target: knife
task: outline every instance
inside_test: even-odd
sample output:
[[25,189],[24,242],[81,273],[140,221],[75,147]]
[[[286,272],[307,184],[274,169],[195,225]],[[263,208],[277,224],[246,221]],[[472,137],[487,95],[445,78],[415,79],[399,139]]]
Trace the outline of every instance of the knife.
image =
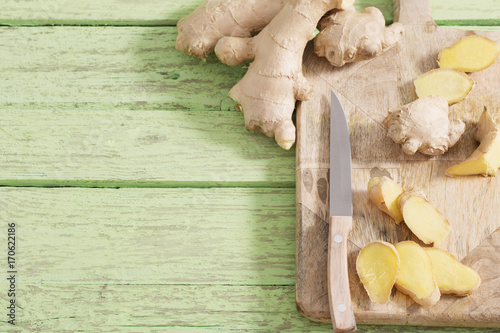
[[335,332],[356,332],[356,324],[352,308],[348,276],[347,253],[347,237],[352,228],[352,217],[353,213],[352,198],[351,163],[351,153],[349,131],[346,117],[340,101],[333,91],[331,91],[330,120],[330,160],[329,191],[330,199],[329,208],[330,216],[329,223],[328,260],[327,274],[328,282],[328,295],[333,328]]

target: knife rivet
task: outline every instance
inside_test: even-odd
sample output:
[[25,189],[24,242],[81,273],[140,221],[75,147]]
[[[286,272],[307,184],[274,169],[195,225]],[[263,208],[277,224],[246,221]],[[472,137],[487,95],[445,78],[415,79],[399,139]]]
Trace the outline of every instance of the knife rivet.
[[339,304],[337,307],[338,311],[342,313],[346,311],[347,309],[345,305],[343,304]]
[[342,243],[343,239],[343,237],[339,234],[335,234],[337,235],[334,235],[333,239],[335,243]]

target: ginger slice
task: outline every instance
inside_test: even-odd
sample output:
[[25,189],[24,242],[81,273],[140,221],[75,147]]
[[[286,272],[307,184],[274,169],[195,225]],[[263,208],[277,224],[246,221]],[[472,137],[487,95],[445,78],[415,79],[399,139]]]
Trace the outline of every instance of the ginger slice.
[[490,176],[495,176],[500,166],[500,130],[487,110],[485,109],[479,121],[475,135],[475,139],[481,142],[477,149],[473,152],[471,156],[464,161],[447,169],[445,173],[449,176],[479,175]]
[[381,241],[376,241],[365,246],[358,255],[356,262],[357,273],[371,301],[381,304],[386,303],[389,299],[399,270],[400,260],[395,247],[389,243]]
[[485,69],[494,63],[500,52],[500,45],[497,43],[485,37],[478,35],[471,35],[463,38],[453,45],[442,50],[438,56],[438,63],[441,68],[451,68],[467,72],[475,72]]
[[396,288],[400,291],[410,296],[415,302],[424,306],[429,306],[435,304],[440,298],[440,292],[432,271],[432,264],[431,260],[423,248],[413,241],[405,241],[394,245],[397,251],[400,259],[400,269],[395,284]]
[[413,155],[417,150],[423,154],[430,155],[438,155],[443,154],[458,141],[465,129],[465,124],[460,120],[449,120],[449,110],[447,100],[441,96],[428,96],[417,100],[403,106],[398,110],[389,113],[383,122],[388,132],[387,135],[397,143],[402,144],[403,152],[409,155]]
[[425,199],[424,195],[416,192],[411,191],[409,192],[404,192],[398,199],[398,207],[399,207],[406,225],[420,240],[426,244],[440,244],[450,231],[450,224],[446,218],[430,203]]
[[368,186],[368,195],[372,202],[381,210],[393,218],[396,224],[398,224],[404,219],[397,205],[397,199],[403,192],[403,188],[398,184],[388,177],[384,176],[382,178],[378,177],[370,179]]
[[440,68],[438,69],[434,69],[418,77],[414,82],[417,96],[421,98],[428,96],[442,96],[446,98],[449,105],[459,102],[465,98],[473,87],[474,81],[465,73],[454,69],[446,68]]
[[452,255],[446,251],[438,248],[428,248],[430,247],[424,249],[431,260],[433,268],[433,274],[440,290],[441,294],[454,294],[460,296],[469,295],[479,287],[481,280],[478,274],[471,268],[461,263]]

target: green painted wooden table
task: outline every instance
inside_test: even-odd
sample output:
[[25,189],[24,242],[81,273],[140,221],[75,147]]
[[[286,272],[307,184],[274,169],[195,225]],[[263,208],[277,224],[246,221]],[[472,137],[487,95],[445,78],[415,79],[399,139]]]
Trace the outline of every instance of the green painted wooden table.
[[[212,54],[205,63],[174,49],[177,20],[195,8],[202,0],[83,0],[79,1],[3,0],[0,15],[0,191],[1,233],[0,291],[2,308],[0,331],[127,332],[214,332],[237,331],[276,332],[329,332],[332,326],[308,321],[295,310],[295,149],[283,151],[269,138],[245,130],[242,117],[226,93],[243,76],[245,68],[222,66]],[[496,0],[471,1],[433,1],[433,15],[438,24],[499,30],[500,5]],[[426,328],[362,325],[359,332],[495,332],[499,329]],[[357,8],[375,5],[382,10],[389,24],[393,19],[391,0],[358,1]],[[16,239],[9,256],[8,234]],[[8,323],[9,314],[15,315],[14,326]]]

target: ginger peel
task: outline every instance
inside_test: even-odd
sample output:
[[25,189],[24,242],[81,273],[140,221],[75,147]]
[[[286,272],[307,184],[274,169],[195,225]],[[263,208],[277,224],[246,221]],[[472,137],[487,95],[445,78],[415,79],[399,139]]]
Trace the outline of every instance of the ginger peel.
[[464,99],[468,95],[474,84],[474,81],[465,73],[454,69],[446,68],[438,68],[430,71],[419,76],[414,82],[415,90],[418,97],[421,98],[429,96],[441,96],[445,97],[449,105],[454,104]]
[[478,35],[471,35],[461,39],[456,43],[442,50],[438,56],[438,63],[441,68],[451,68],[466,72],[474,72],[484,70],[494,63],[500,52],[500,45],[497,43],[485,37]]
[[481,280],[478,274],[471,268],[461,263],[451,254],[441,249],[437,248],[426,247],[424,249],[431,260],[433,273],[441,294],[454,294],[460,296],[470,295],[473,292],[479,287]]
[[415,101],[405,105],[400,109],[389,113],[389,114],[382,123],[388,131],[387,135],[397,143],[402,144],[403,152],[409,155],[413,155],[417,150],[423,154],[430,155],[438,155],[443,154],[458,141],[465,129],[465,124],[460,120],[449,121],[449,114],[448,103],[444,97],[436,96],[437,97],[429,96],[430,97],[420,98]]
[[482,114],[478,123],[478,124],[474,138],[481,143],[476,150],[464,161],[447,169],[445,173],[449,176],[479,175],[490,176],[495,176],[500,166],[500,130],[499,128],[487,110],[485,109]]
[[307,42],[314,37],[316,25],[324,13],[332,9],[347,5],[353,2],[336,0],[323,1],[319,0],[294,0],[287,3],[281,10],[259,34],[251,38],[224,37],[219,40],[215,48],[216,55],[224,63],[235,65],[245,60],[253,59],[246,74],[229,92],[229,96],[238,103],[238,108],[244,113],[246,129],[260,131],[270,137],[274,136],[279,146],[285,149],[290,149],[295,142],[295,127],[292,121],[292,117],[296,100],[307,100],[313,88],[302,75],[302,55]]
[[177,33],[176,48],[197,57],[203,58],[207,56],[214,48],[219,39],[225,36],[250,37],[257,32],[263,29],[281,9],[286,0],[205,0],[192,12],[178,22],[177,27]]
[[394,246],[386,242],[378,241],[369,244],[364,247],[359,254],[356,261],[356,267],[357,273],[364,287],[372,301],[381,304],[386,303],[389,299],[399,271],[400,262],[398,254]]
[[324,16],[319,23],[318,27],[320,32],[314,41],[314,51],[319,56],[327,58],[331,65],[339,67],[347,63],[365,60],[378,56],[384,52],[398,41],[403,33],[403,27],[400,23],[395,23],[386,28],[385,24],[385,20],[380,10],[375,7],[368,7],[357,13],[353,8],[349,10],[334,11],[328,15]]
[[397,204],[397,199],[403,192],[403,188],[398,184],[388,177],[384,176],[380,178],[380,177],[371,178],[368,184],[368,193],[369,197],[375,204],[379,209],[393,218],[396,224],[399,224],[403,219],[402,215]]
[[433,274],[431,260],[423,248],[413,241],[404,241],[394,245],[400,258],[400,269],[395,284],[396,288],[403,293],[408,295],[417,303],[424,306],[430,306],[438,302],[440,298],[440,291]]
[[402,194],[398,197],[398,206],[402,214],[405,223],[415,236],[417,236],[420,240],[426,244],[430,244],[439,245],[448,234],[450,230],[450,223],[433,205],[426,200],[423,194],[413,191],[409,191]]

